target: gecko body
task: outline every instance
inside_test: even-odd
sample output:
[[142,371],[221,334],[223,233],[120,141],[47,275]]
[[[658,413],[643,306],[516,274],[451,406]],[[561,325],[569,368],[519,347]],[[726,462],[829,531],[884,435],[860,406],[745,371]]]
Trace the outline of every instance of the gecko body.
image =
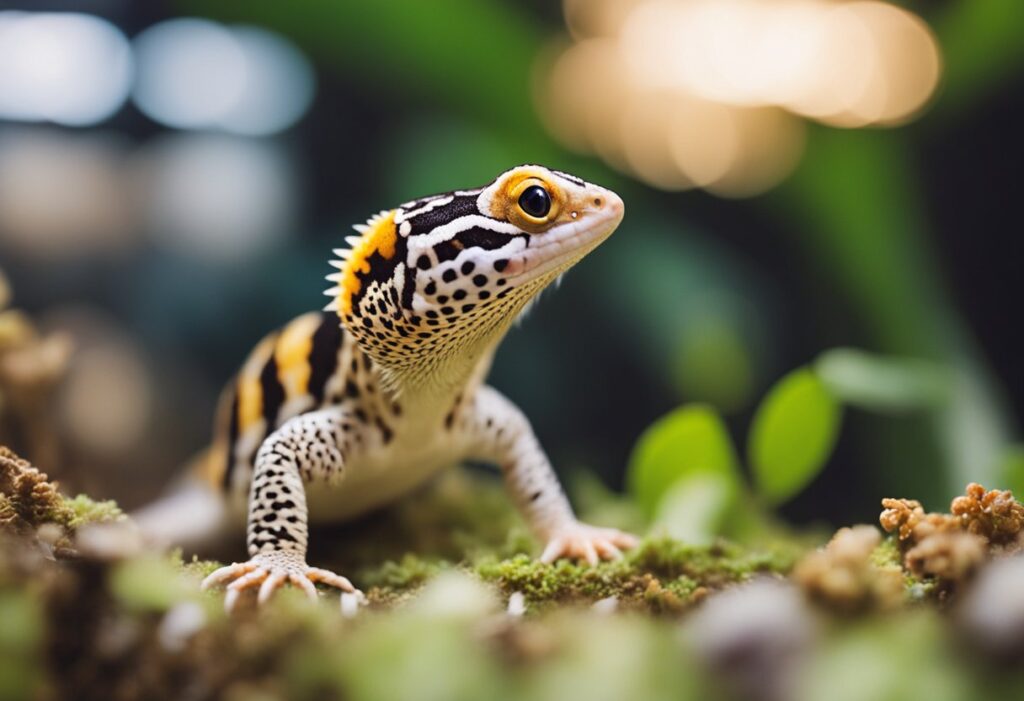
[[508,490],[533,532],[545,542],[544,561],[566,556],[596,562],[636,543],[632,535],[579,523],[526,418],[508,399],[484,383],[494,352],[508,328],[543,289],[615,231],[623,215],[622,200],[611,191],[564,173],[537,166],[520,166],[503,173],[487,186],[423,198],[377,214],[348,239],[349,248],[335,250],[328,308],[296,318],[258,343],[224,394],[212,448],[202,467],[203,476],[247,515],[248,560],[218,569],[203,585],[226,584],[229,610],[244,590],[257,587],[261,604],[287,581],[315,597],[314,581],[355,592],[347,578],[306,564],[309,521],[339,521],[376,508],[410,491],[445,467],[468,459],[493,463],[501,468]]

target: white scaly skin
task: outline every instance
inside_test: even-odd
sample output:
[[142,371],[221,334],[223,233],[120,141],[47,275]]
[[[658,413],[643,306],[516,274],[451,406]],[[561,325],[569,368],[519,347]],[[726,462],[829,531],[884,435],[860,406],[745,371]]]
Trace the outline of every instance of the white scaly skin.
[[[258,586],[261,604],[287,581],[316,598],[316,581],[350,592],[357,591],[345,577],[307,565],[308,520],[341,520],[372,509],[413,489],[444,467],[465,460],[489,461],[501,467],[509,492],[535,535],[545,543],[543,562],[571,556],[591,563],[616,557],[637,541],[629,534],[579,523],[525,415],[498,391],[483,384],[494,352],[508,328],[540,291],[610,235],[623,218],[622,200],[609,190],[539,166],[521,166],[502,174],[487,187],[426,198],[377,215],[351,239],[352,250],[339,250],[327,314],[301,317],[257,347],[238,378],[229,417],[236,419],[218,438],[227,467],[217,476],[238,503],[248,496],[248,561],[217,569],[202,585],[227,583],[226,607],[232,610],[241,592]],[[339,316],[344,333],[336,331]]]

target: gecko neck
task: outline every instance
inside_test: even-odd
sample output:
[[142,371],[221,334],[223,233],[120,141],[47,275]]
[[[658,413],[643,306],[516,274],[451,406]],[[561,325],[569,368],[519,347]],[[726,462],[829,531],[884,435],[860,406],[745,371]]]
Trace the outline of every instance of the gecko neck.
[[485,344],[481,343],[471,347],[460,348],[459,352],[447,354],[441,353],[428,355],[414,365],[400,368],[390,367],[375,360],[385,386],[405,403],[435,405],[445,409],[457,397],[483,382],[490,368],[493,356],[502,338],[498,337]]
[[382,386],[404,405],[415,406],[424,412],[437,411],[447,412],[455,399],[467,396],[483,383],[490,369],[495,352],[514,321],[514,317],[502,320],[488,331],[473,338],[458,339],[431,352],[414,356],[413,362],[407,362],[400,365],[389,363],[386,358],[377,357],[373,350],[357,343],[360,351],[372,359]]

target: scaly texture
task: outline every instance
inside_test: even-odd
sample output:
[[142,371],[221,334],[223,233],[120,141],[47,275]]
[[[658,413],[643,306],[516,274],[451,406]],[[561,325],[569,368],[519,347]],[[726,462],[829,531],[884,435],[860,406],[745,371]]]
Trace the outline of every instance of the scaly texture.
[[500,467],[509,493],[533,532],[546,543],[541,560],[573,557],[590,563],[617,558],[637,541],[625,533],[579,523],[526,417],[505,396],[483,384],[495,349],[512,323],[547,286],[611,234],[623,216],[623,203],[614,193],[564,173],[537,166],[520,166],[504,173],[484,187],[423,198],[377,214],[346,240],[352,247],[336,250],[327,310],[301,316],[259,342],[223,397],[215,442],[202,474],[239,506],[247,501],[249,562],[231,565],[210,575],[205,584],[228,583],[228,607],[233,605],[240,591],[259,586],[262,601],[287,580],[311,592],[311,577],[350,590],[344,577],[305,566],[309,517],[337,521],[372,510],[411,490],[447,466],[465,460],[489,462]]

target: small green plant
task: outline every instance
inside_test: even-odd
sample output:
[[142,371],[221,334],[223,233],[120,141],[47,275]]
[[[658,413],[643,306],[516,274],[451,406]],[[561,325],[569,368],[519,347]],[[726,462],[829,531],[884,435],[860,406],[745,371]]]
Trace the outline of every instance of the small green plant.
[[684,405],[655,422],[641,436],[633,452],[627,476],[628,487],[647,516],[678,537],[695,539],[742,529],[742,523],[749,523],[751,494],[770,507],[784,504],[805,489],[823,469],[834,449],[841,427],[845,406],[880,412],[914,411],[941,405],[948,393],[948,379],[942,368],[928,361],[879,356],[857,350],[840,348],[824,352],[812,364],[792,370],[772,387],[756,409],[747,437],[746,452],[753,484],[747,486],[734,445],[717,410],[705,404]]

